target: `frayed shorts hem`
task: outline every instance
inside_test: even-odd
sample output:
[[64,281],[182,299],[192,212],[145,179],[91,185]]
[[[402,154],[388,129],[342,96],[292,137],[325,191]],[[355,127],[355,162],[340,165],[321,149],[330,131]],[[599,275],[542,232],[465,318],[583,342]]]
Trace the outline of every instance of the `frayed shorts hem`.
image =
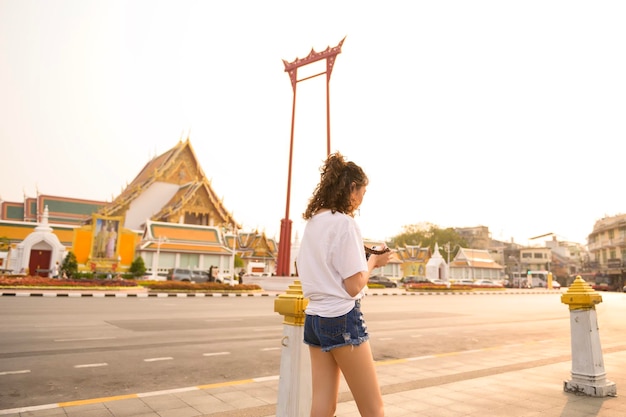
[[305,340],[304,343],[309,346],[319,348],[324,352],[328,352],[333,349],[342,347],[347,346],[358,346],[365,342],[369,340],[369,336],[364,336],[366,337],[361,337],[355,340],[351,340],[346,342],[329,346],[321,347],[320,345],[316,344],[310,343]]

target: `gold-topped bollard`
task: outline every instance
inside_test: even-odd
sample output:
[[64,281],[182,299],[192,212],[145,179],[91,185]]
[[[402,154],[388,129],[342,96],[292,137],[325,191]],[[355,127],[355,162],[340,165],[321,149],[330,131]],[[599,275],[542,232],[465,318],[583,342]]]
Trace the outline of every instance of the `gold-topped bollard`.
[[283,325],[283,330],[279,383],[276,417],[306,417],[310,416],[312,390],[311,379],[310,357],[303,341],[305,309],[309,301],[304,298],[300,281],[296,279],[288,288],[287,292],[278,296],[274,303],[274,311],[284,316]]
[[570,315],[572,362],[572,379],[564,382],[564,391],[579,394],[597,397],[616,396],[616,384],[607,380],[605,371],[597,321],[596,305],[602,302],[602,297],[578,275],[566,293],[561,296],[561,302],[569,305]]
[[295,280],[288,288],[287,293],[279,295],[274,304],[274,311],[284,316],[283,324],[288,324],[292,325],[303,326],[305,316],[304,311],[308,302],[303,296],[302,287],[299,280]]

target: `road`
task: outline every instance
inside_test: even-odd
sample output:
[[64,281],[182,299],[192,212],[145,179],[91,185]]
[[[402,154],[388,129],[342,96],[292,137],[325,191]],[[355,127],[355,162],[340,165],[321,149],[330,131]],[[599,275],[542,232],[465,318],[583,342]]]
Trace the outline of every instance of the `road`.
[[[282,317],[273,311],[275,297],[130,298],[3,297],[0,301],[0,390],[0,409],[4,409],[144,392],[278,375],[281,349]],[[560,302],[560,294],[514,294],[387,296],[368,296],[362,304],[376,361],[506,346],[516,350],[525,344],[557,339],[569,346],[569,314],[567,306]],[[597,307],[601,332],[623,332],[626,309],[626,294],[603,292],[604,302]]]

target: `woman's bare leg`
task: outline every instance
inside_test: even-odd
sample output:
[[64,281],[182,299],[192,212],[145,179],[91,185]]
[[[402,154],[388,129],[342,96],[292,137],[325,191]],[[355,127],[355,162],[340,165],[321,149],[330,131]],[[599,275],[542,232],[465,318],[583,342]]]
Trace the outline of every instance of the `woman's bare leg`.
[[333,417],[336,409],[340,379],[340,370],[333,355],[329,352],[324,352],[318,347],[309,346],[311,360],[312,380],[312,394],[311,417]]
[[382,397],[379,387],[370,345],[367,341],[357,346],[345,346],[331,350],[335,360],[341,370],[353,396],[362,417],[384,417],[384,409]]

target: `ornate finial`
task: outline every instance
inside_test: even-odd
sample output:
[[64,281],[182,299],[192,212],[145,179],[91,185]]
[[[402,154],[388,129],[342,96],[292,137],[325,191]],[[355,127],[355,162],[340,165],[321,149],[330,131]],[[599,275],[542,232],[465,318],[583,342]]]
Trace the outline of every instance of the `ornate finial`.
[[49,212],[48,205],[45,205],[44,210],[42,221],[43,224],[48,224],[49,214]]
[[569,305],[569,310],[582,310],[595,309],[595,305],[602,302],[602,296],[598,293],[579,275],[570,286],[567,292],[561,296],[561,302]]

